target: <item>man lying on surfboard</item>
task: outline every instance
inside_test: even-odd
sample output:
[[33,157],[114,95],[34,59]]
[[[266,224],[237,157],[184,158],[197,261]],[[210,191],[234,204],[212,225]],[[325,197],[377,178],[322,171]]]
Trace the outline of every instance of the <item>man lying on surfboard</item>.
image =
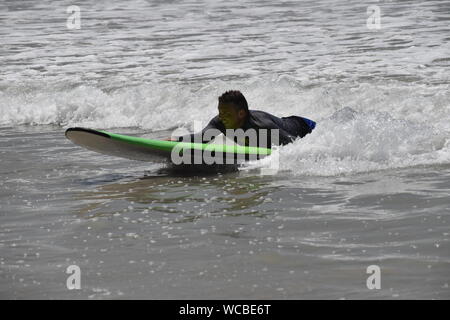
[[[302,138],[306,135],[312,132],[316,124],[314,121],[298,116],[292,116],[280,118],[263,111],[253,110],[249,110],[247,102],[243,94],[240,91],[232,90],[224,93],[220,96],[218,105],[219,115],[213,118],[204,129],[200,132],[183,136],[177,138],[177,141],[190,142],[208,143],[217,135],[221,133],[225,135],[229,129],[241,129],[245,132],[250,129],[254,129],[257,132],[263,129],[269,130],[268,141],[261,142],[259,138],[255,146],[269,147],[272,145],[284,145],[290,143],[298,137]],[[278,130],[278,142],[272,141],[270,131],[274,129]],[[248,139],[244,143],[234,140],[238,143],[248,145]]]

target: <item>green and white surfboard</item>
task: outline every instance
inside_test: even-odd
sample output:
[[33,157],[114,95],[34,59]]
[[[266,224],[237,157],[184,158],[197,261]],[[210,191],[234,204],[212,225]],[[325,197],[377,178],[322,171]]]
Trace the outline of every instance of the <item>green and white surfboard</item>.
[[237,145],[192,143],[158,140],[124,135],[84,128],[68,128],[65,133],[66,137],[74,143],[87,149],[104,154],[128,159],[152,162],[171,162],[174,164],[200,164],[204,165],[217,164],[239,164],[246,161],[260,159],[271,154],[271,149],[267,148],[249,147]]

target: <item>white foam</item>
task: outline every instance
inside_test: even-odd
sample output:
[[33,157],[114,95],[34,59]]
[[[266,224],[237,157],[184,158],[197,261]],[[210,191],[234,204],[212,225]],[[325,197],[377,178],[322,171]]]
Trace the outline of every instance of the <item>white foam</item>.
[[[431,124],[395,119],[386,113],[374,112],[363,113],[349,112],[350,108],[345,108],[335,113],[329,118],[319,122],[312,134],[280,148],[279,171],[287,170],[297,175],[313,175],[328,176],[366,172],[422,165],[450,164],[450,136],[447,131],[438,129]],[[258,161],[242,169],[266,168],[270,166],[271,157]]]
[[[450,92],[445,84],[431,86],[403,83],[395,81],[378,83],[347,83],[312,86],[307,80],[286,76],[272,78],[255,78],[251,81],[211,81],[207,84],[186,84],[174,83],[156,84],[150,83],[108,91],[91,86],[54,86],[34,84],[7,88],[0,97],[2,112],[0,116],[0,125],[35,124],[56,124],[64,127],[75,126],[98,128],[136,127],[151,131],[185,127],[192,130],[194,120],[200,121],[205,125],[217,112],[217,97],[226,89],[241,89],[246,96],[251,109],[265,110],[278,116],[301,115],[317,121],[317,127],[310,135],[280,149],[281,170],[289,170],[297,174],[320,175],[332,175],[426,164],[438,164],[449,163],[450,111]],[[264,166],[267,160],[263,160],[256,166]]]

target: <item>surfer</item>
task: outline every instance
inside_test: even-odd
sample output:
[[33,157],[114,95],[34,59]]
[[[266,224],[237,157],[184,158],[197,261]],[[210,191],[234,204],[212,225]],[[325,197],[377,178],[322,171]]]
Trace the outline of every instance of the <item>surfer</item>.
[[[258,134],[256,143],[249,142],[248,135],[245,141],[240,141],[233,139],[238,144],[269,147],[273,145],[285,145],[312,132],[315,127],[316,123],[313,121],[303,117],[295,116],[283,117],[279,118],[269,113],[262,111],[248,109],[248,104],[244,96],[240,91],[234,90],[230,90],[222,94],[219,98],[218,108],[219,114],[212,119],[204,129],[200,132],[179,137],[174,141],[187,142],[191,142],[208,143],[216,136],[222,133],[227,136],[228,130],[242,129],[244,133],[252,129],[258,132],[265,128],[268,132],[263,142]],[[273,141],[271,131],[274,129],[278,131],[278,141]]]

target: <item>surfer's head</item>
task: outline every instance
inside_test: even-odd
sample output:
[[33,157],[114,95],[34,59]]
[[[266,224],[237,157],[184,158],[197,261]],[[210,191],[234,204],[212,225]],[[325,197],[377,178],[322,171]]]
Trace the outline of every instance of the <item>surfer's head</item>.
[[240,91],[234,90],[230,90],[222,94],[219,98],[219,102],[218,106],[219,112],[219,117],[226,129],[236,129],[240,128],[244,124],[249,112],[247,102],[244,96]]

